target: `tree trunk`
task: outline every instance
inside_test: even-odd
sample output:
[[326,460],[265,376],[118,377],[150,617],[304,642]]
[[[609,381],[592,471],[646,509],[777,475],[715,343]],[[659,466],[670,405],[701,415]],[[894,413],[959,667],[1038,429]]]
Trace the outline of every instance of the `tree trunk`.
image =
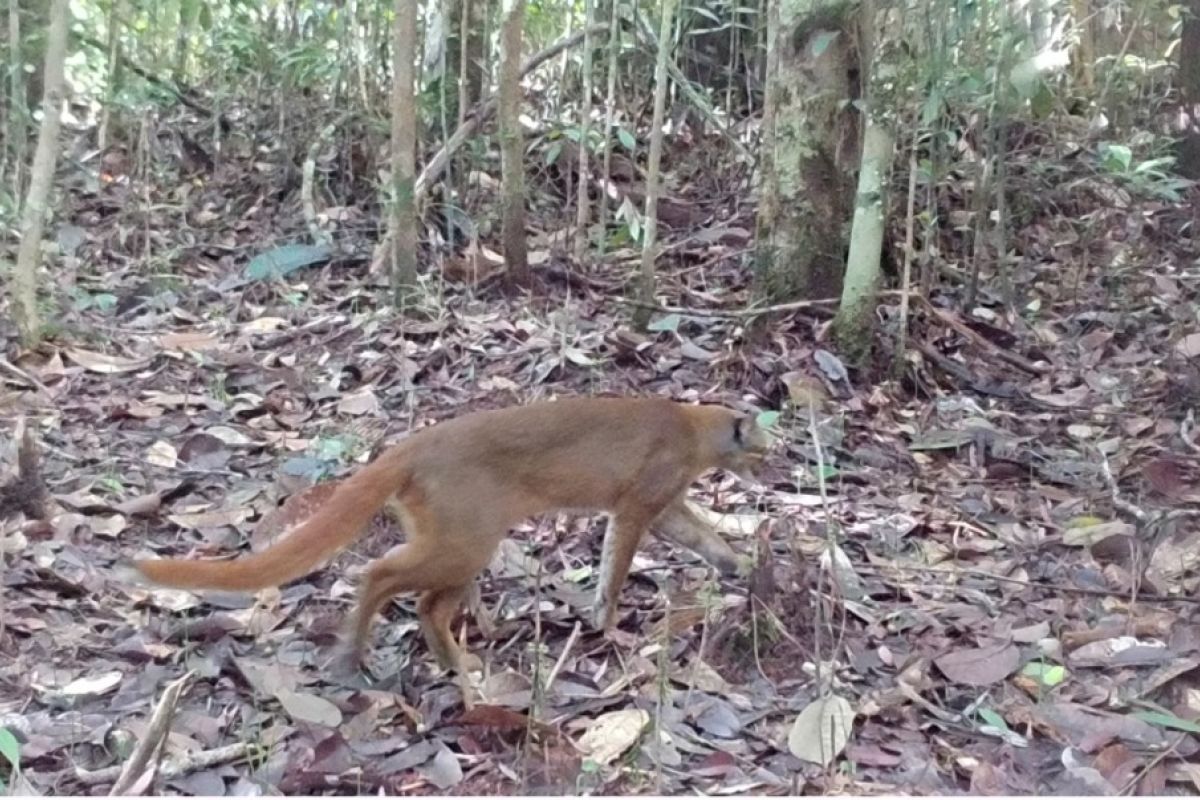
[[654,301],[655,285],[655,265],[657,254],[657,202],[660,189],[660,170],[666,95],[668,86],[668,62],[672,39],[672,23],[676,0],[664,0],[661,9],[661,19],[656,60],[653,117],[646,177],[646,197],[639,297],[641,304],[634,316],[635,325],[643,329],[648,323]]
[[768,77],[767,112],[773,121],[769,135],[764,131],[763,149],[772,167],[770,174],[764,173],[762,191],[771,201],[760,206],[756,274],[758,292],[774,299],[817,299],[837,296],[841,288],[846,234],[853,200],[852,176],[858,151],[858,122],[853,103],[860,95],[858,53],[853,8],[842,0],[778,0],[779,31],[774,45],[777,68]]
[[31,109],[43,100],[45,93],[45,73],[44,69],[47,41],[42,33],[49,30],[50,19],[48,15],[49,3],[45,0],[18,0],[22,21],[22,26],[27,33],[22,42],[22,64],[32,67],[25,77],[25,107]]
[[1178,79],[1181,101],[1179,117],[1181,138],[1178,144],[1177,169],[1184,176],[1191,179],[1200,179],[1200,0],[1186,0],[1179,53],[1179,68]]
[[121,0],[110,0],[110,8],[107,17],[107,61],[105,93],[97,135],[97,148],[103,152],[108,146],[113,104],[122,78],[120,51],[121,9]]
[[840,307],[834,326],[839,349],[844,358],[857,365],[863,365],[870,353],[876,297],[881,276],[881,256],[885,225],[887,175],[890,170],[893,143],[891,133],[881,124],[868,119],[864,136],[862,163],[860,168],[855,211]]
[[461,23],[459,27],[460,46],[459,57],[459,102],[458,121],[460,128],[463,123],[467,112],[482,100],[484,91],[486,71],[484,66],[487,61],[485,51],[487,40],[485,29],[487,18],[487,0],[462,0],[460,7]]
[[1071,60],[1075,77],[1088,92],[1094,90],[1096,53],[1095,42],[1095,22],[1092,16],[1092,8],[1089,0],[1072,0],[1071,4],[1073,21],[1078,33],[1078,41],[1071,53]]
[[527,286],[530,280],[525,227],[524,184],[524,144],[519,118],[521,99],[521,49],[525,0],[503,0],[500,45],[500,62],[498,118],[501,144],[503,199],[503,245],[508,279],[511,284]]
[[605,252],[608,239],[608,217],[609,197],[608,188],[611,175],[611,161],[613,142],[613,120],[615,109],[617,66],[617,54],[619,46],[618,0],[609,0],[609,26],[607,40],[608,55],[607,66],[603,144],[602,189],[600,196],[600,228],[599,251],[602,257]]
[[30,175],[30,183],[21,220],[21,237],[13,281],[14,315],[24,346],[33,347],[40,341],[41,326],[37,305],[36,290],[43,226],[58,153],[58,137],[63,99],[64,69],[69,21],[69,0],[51,0],[45,51],[43,113],[38,140]]
[[584,22],[585,36],[582,57],[583,81],[583,96],[580,106],[580,141],[579,146],[576,226],[573,255],[577,264],[583,264],[587,251],[590,215],[589,190],[591,183],[589,179],[590,125],[593,96],[593,83],[592,66],[593,38],[591,34],[591,28],[594,21],[594,0],[585,0],[585,18]]
[[24,87],[24,70],[18,67],[23,64],[21,26],[21,12],[19,0],[9,0],[8,8],[9,54],[10,61],[9,78],[9,100],[6,110],[6,137],[10,145],[8,157],[12,171],[10,183],[14,197],[19,197],[24,185],[24,163],[28,140],[28,108]]
[[418,243],[414,186],[415,180],[416,120],[414,94],[416,31],[416,4],[411,0],[395,0],[395,18],[393,54],[393,86],[391,131],[392,193],[392,249],[391,282],[394,304],[401,308],[416,288],[416,267]]

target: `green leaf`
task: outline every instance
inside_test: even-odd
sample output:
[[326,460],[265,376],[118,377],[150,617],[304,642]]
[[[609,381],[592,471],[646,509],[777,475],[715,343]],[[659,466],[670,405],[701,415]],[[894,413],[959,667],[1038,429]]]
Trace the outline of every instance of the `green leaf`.
[[623,128],[617,128],[617,136],[619,141],[628,151],[633,152],[636,148],[636,140],[632,133]]
[[995,711],[987,707],[983,707],[978,710],[979,715],[987,725],[1003,731],[1007,731],[1008,727],[1004,718]]
[[20,766],[20,745],[14,734],[6,728],[0,728],[0,756],[3,756],[16,771]]
[[931,125],[937,120],[941,113],[943,99],[941,91],[935,87],[930,93],[926,99],[922,109],[921,120],[924,125]]
[[298,244],[290,244],[279,247],[258,255],[246,267],[246,277],[251,280],[267,280],[278,277],[283,277],[302,268],[328,260],[332,253],[331,247],[325,245],[317,246]]
[[1183,719],[1171,714],[1155,711],[1141,711],[1131,714],[1135,718],[1160,727],[1176,729],[1200,735],[1200,723]]
[[1039,118],[1046,118],[1054,111],[1054,97],[1048,85],[1044,81],[1039,83],[1039,87],[1037,91],[1030,101],[1030,107],[1034,114]]
[[776,425],[780,416],[780,411],[761,411],[756,417],[756,422],[759,427],[764,428],[770,428]]
[[332,470],[329,462],[311,457],[304,456],[288,458],[279,469],[286,475],[306,478],[315,481],[323,477]]
[[1128,171],[1132,163],[1133,154],[1131,148],[1123,145],[1108,143],[1100,144],[1099,151],[1103,168],[1112,172],[1121,172]]
[[668,331],[673,333],[676,332],[681,321],[681,316],[678,314],[669,314],[659,319],[654,321],[646,326],[649,331],[659,332]]
[[1032,662],[1025,665],[1020,673],[1036,680],[1044,686],[1051,687],[1061,684],[1068,676],[1068,672],[1064,666],[1039,662]]
[[1010,74],[1010,82],[1023,100],[1030,100],[1036,95],[1042,84],[1042,78],[1036,58],[1029,58],[1014,66]]
[[561,154],[563,147],[562,139],[555,141],[546,151],[545,161],[547,166],[552,166]]

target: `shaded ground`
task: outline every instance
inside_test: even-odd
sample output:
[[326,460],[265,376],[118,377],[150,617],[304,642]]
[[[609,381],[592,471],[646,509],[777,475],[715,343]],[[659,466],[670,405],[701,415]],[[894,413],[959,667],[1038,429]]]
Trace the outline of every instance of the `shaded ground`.
[[[1187,214],[1171,206],[1137,199],[1085,170],[1037,186],[1019,164],[1056,159],[1051,145],[1034,143],[1011,168],[1016,192],[1030,199],[1012,246],[1022,257],[1012,276],[1023,312],[1012,318],[988,295],[968,317],[947,293],[914,305],[910,352],[900,376],[840,374],[820,317],[774,314],[751,332],[738,317],[660,315],[648,336],[631,331],[620,295],[633,253],[616,253],[582,280],[569,278],[542,236],[530,245],[545,254],[536,299],[504,297],[497,282],[437,285],[415,318],[401,321],[377,305],[384,292],[359,263],[348,260],[223,292],[250,257],[303,228],[291,201],[280,202],[246,162],[228,161],[203,180],[141,184],[128,176],[66,193],[64,285],[75,299],[47,348],[12,359],[47,391],[12,373],[2,375],[6,421],[23,412],[33,425],[53,512],[43,523],[6,510],[0,725],[18,734],[25,780],[38,792],[106,792],[166,686],[190,670],[165,747],[170,763],[187,765],[154,786],[187,794],[302,793],[950,792],[1193,793],[1200,786],[1199,629],[1195,626],[1197,450],[1191,416],[1200,388],[1195,269]],[[370,678],[357,687],[326,682],[322,666],[364,564],[403,535],[386,524],[318,574],[258,599],[195,596],[126,586],[107,573],[114,561],[141,553],[211,555],[263,544],[301,510],[274,511],[284,499],[415,426],[466,412],[560,393],[645,393],[782,408],[787,444],[756,488],[711,475],[692,498],[720,512],[736,548],[757,551],[763,564],[749,583],[723,581],[686,554],[649,542],[622,597],[622,629],[637,639],[626,649],[603,641],[586,623],[603,520],[561,516],[520,527],[483,580],[484,603],[498,618],[491,640],[464,616],[468,644],[488,661],[484,707],[464,717],[453,684],[434,670],[416,633],[411,597],[393,603],[374,631]],[[753,226],[744,215],[673,229],[662,294],[671,305],[743,309],[746,287],[739,261]],[[825,769],[791,754],[788,731],[821,689],[820,673],[856,712],[843,757]],[[695,174],[675,188],[705,212],[725,208],[727,199]],[[881,308],[883,348],[896,328],[897,300]],[[162,211],[140,212],[144,191]]]

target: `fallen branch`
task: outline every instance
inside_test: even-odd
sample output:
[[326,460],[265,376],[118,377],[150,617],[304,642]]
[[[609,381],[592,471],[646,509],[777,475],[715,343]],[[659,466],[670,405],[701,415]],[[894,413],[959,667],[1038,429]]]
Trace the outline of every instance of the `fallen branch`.
[[[202,751],[164,760],[158,774],[164,780],[175,778],[199,770],[207,769],[218,765],[236,761],[248,756],[252,747],[251,743],[241,742],[210,750]],[[108,783],[117,779],[122,767],[118,765],[112,767],[91,771],[76,767],[75,775],[77,779],[87,785],[94,785]]]
[[932,314],[947,325],[976,344],[994,354],[1002,360],[1022,370],[1034,375],[1042,375],[1048,372],[1048,368],[1037,365],[1017,354],[1000,347],[979,334],[956,318],[933,305],[927,298],[920,294],[912,293],[926,308]]
[[152,785],[169,734],[174,712],[183,690],[195,673],[189,670],[185,675],[168,685],[154,710],[146,733],[121,769],[117,779],[109,791],[109,795],[141,794]]
[[1100,451],[1102,474],[1109,489],[1113,505],[1119,510],[1123,511],[1131,516],[1140,523],[1144,525],[1150,521],[1150,515],[1139,507],[1121,497],[1116,479],[1113,475],[1107,456]]
[[[772,305],[730,310],[722,309],[690,308],[656,305],[618,297],[613,299],[620,304],[636,307],[644,307],[663,313],[673,313],[689,316],[740,319],[751,318],[772,314],[806,310],[839,304],[840,297],[795,301]],[[900,290],[888,290],[875,293],[877,298],[898,297],[906,293]]]
[[571,633],[568,638],[560,655],[553,667],[546,680],[543,691],[548,694],[551,687],[562,668],[578,637],[581,631],[581,626],[579,622],[576,622]]
[[52,396],[48,388],[35,377],[18,367],[12,364],[4,358],[0,358],[0,369],[25,382],[42,392],[48,397]]

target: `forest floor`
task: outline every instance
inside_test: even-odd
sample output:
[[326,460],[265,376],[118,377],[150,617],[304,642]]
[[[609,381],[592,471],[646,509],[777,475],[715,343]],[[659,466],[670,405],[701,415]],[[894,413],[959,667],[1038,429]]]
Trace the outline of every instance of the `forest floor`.
[[[915,305],[902,373],[842,374],[822,313],[769,314],[752,330],[731,314],[659,314],[646,335],[633,330],[622,295],[637,254],[619,250],[584,273],[568,268],[536,230],[534,296],[507,295],[494,277],[474,286],[434,280],[416,313],[401,321],[386,308],[384,285],[358,260],[339,259],[274,280],[233,285],[253,257],[305,234],[298,202],[279,198],[259,161],[231,159],[201,177],[114,167],[64,180],[57,232],[66,308],[43,349],[11,356],[18,369],[0,375],[5,420],[28,419],[53,513],[40,522],[0,508],[4,550],[0,725],[18,735],[25,788],[43,793],[106,791],[133,747],[158,740],[149,717],[171,683],[188,674],[175,705],[158,789],[189,794],[326,793],[492,794],[659,793],[1193,793],[1200,789],[1200,629],[1196,623],[1200,446],[1191,416],[1200,392],[1199,286],[1189,207],[1138,196],[1044,143],[1014,155],[1013,179],[1030,207],[1015,210],[1010,278],[1019,314],[987,292],[968,314],[954,285]],[[651,394],[779,409],[784,444],[756,487],[716,474],[696,485],[693,500],[718,512],[732,544],[761,559],[753,581],[722,580],[689,554],[648,541],[621,598],[621,628],[637,640],[627,647],[604,640],[587,622],[603,519],[562,515],[519,526],[480,583],[497,626],[490,639],[464,614],[468,646],[486,660],[481,707],[464,715],[454,683],[435,669],[416,630],[412,597],[397,598],[374,627],[368,672],[357,686],[330,681],[322,668],[366,562],[404,535],[385,521],[326,569],[260,598],[211,597],[126,585],[108,571],[116,561],[146,554],[216,555],[265,544],[303,512],[281,502],[416,426],[470,411],[577,393]],[[745,307],[752,213],[711,182],[674,173],[673,194],[721,215],[667,231],[660,295],[673,306],[732,312]],[[853,709],[848,742],[829,767],[798,759],[821,728],[802,712],[829,687]],[[880,364],[887,365],[899,300],[881,306]],[[1052,162],[1053,175],[1018,167]],[[343,226],[363,212],[340,209]]]

